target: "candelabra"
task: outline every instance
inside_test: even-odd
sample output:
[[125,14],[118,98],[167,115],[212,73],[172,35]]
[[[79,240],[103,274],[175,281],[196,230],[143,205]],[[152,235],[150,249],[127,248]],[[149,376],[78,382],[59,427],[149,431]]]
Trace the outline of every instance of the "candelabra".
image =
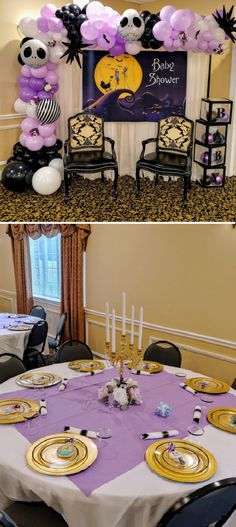
[[122,335],[120,342],[120,347],[114,351],[112,351],[111,343],[106,341],[105,349],[105,353],[112,366],[118,367],[120,379],[123,380],[124,376],[124,369],[125,361],[129,360],[130,362],[131,368],[136,368],[143,359],[143,350],[138,348],[132,344],[128,343],[126,335]]

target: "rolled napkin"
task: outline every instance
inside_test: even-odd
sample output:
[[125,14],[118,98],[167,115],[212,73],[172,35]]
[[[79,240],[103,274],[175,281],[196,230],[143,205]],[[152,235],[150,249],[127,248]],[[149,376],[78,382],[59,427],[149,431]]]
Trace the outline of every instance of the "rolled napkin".
[[40,403],[39,413],[42,415],[47,415],[47,405],[46,400],[42,399],[44,400],[40,400],[39,405]]
[[104,370],[94,370],[96,371],[86,372],[82,372],[81,370],[81,373],[84,373],[84,376],[90,376],[98,374],[103,373]]
[[193,389],[185,384],[186,383],[180,383],[179,386],[180,386],[186,391],[192,394],[193,395],[197,395],[198,392]]
[[177,430],[169,430],[167,431],[166,431],[143,433],[140,435],[140,439],[146,439],[144,440],[151,439],[160,439],[172,437],[179,435],[179,431]]
[[59,387],[60,392],[61,391],[65,389],[66,389],[68,383],[68,379],[66,378],[64,378]]
[[76,433],[87,437],[94,438],[98,438],[98,433],[94,431],[90,431],[85,429],[80,429],[75,427],[65,426],[64,428],[64,432],[72,433]]
[[197,405],[196,407],[195,405],[193,416],[193,420],[195,423],[199,423],[201,418],[201,406]]
[[131,371],[133,374],[142,375],[151,375],[152,373],[152,372],[140,370],[131,369]]

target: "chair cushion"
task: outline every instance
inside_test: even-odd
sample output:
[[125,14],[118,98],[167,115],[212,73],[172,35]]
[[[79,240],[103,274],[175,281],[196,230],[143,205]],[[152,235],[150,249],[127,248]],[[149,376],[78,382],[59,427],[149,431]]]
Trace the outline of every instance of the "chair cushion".
[[85,152],[77,152],[69,154],[64,160],[65,168],[73,168],[80,167],[83,169],[94,169],[94,167],[106,166],[107,164],[112,165],[116,165],[116,161],[113,158],[111,154],[107,152],[95,151],[89,151]]
[[57,346],[57,342],[55,338],[50,336],[48,336],[48,344],[49,348],[51,348],[55,349]]
[[167,152],[157,152],[159,151],[145,155],[144,160],[141,160],[141,162],[146,162],[151,164],[160,165],[170,166],[177,169],[182,168],[186,168],[187,164],[187,157],[182,155],[175,154]]

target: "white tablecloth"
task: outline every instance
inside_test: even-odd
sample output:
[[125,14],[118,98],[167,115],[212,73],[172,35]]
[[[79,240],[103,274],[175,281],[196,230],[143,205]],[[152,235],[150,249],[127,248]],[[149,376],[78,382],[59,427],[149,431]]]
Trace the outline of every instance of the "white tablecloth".
[[[26,463],[25,456],[29,443],[16,429],[13,425],[0,425],[0,508],[6,506],[10,500],[18,500],[33,501],[42,500],[63,515],[69,527],[114,527],[155,527],[165,511],[179,498],[192,492],[209,483],[193,484],[178,483],[163,479],[151,471],[144,460],[131,470],[108,483],[96,489],[88,498],[65,476],[58,477],[42,475],[29,468]],[[187,439],[201,444],[211,451],[216,457],[218,465],[217,472],[210,482],[229,477],[236,477],[235,435],[221,431],[209,425],[205,429],[204,435],[199,438],[192,436]],[[42,368],[38,370],[51,371],[67,378],[74,376],[74,372],[68,368],[67,362]],[[16,384],[13,378],[0,385],[0,394],[19,390],[19,395],[22,388]],[[236,527],[236,515],[227,522],[227,527]],[[166,371],[173,373],[179,369],[165,367]],[[197,374],[182,369],[187,372],[187,376],[197,376]],[[232,394],[236,395],[235,391],[231,390]]]
[[[21,359],[23,359],[24,350],[25,350],[29,336],[31,328],[29,325],[29,330],[25,331],[19,331],[9,330],[2,327],[2,322],[4,319],[4,325],[14,325],[16,319],[12,318],[7,318],[7,313],[0,313],[0,354],[5,353],[12,353],[16,355]],[[25,315],[25,321],[35,323],[41,320],[39,317],[35,317],[27,315]],[[46,342],[44,352],[44,354],[48,354],[49,352],[47,341]],[[24,324],[24,318],[19,318],[18,323]]]

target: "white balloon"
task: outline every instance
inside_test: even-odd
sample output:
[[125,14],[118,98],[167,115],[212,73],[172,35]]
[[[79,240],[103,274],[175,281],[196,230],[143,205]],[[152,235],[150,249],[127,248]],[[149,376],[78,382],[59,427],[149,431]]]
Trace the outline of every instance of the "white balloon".
[[20,98],[16,99],[16,100],[14,104],[14,109],[16,113],[26,113],[27,103],[22,100]]
[[47,166],[48,167],[43,167],[36,171],[33,176],[32,181],[32,186],[36,192],[42,195],[49,195],[54,193],[58,190],[61,185],[61,174],[57,169],[53,167]]
[[139,41],[133,41],[131,42],[126,42],[125,47],[126,52],[130,54],[131,55],[135,55],[139,53],[141,49],[141,42]]
[[59,64],[63,59],[61,61],[61,58],[64,53],[66,49],[65,46],[63,46],[58,44],[53,47],[50,48],[49,53],[49,60],[54,63]]
[[38,33],[38,29],[37,25],[36,20],[30,17],[25,17],[21,19],[19,23],[19,28],[22,33],[27,37],[36,37],[34,36]]
[[53,167],[59,171],[61,175],[61,178],[63,181],[64,177],[64,164],[62,159],[60,158],[55,158],[49,162],[49,166],[52,167]]
[[31,103],[27,103],[26,112],[26,113],[28,117],[35,118],[36,116],[36,104],[32,103],[31,105]]

